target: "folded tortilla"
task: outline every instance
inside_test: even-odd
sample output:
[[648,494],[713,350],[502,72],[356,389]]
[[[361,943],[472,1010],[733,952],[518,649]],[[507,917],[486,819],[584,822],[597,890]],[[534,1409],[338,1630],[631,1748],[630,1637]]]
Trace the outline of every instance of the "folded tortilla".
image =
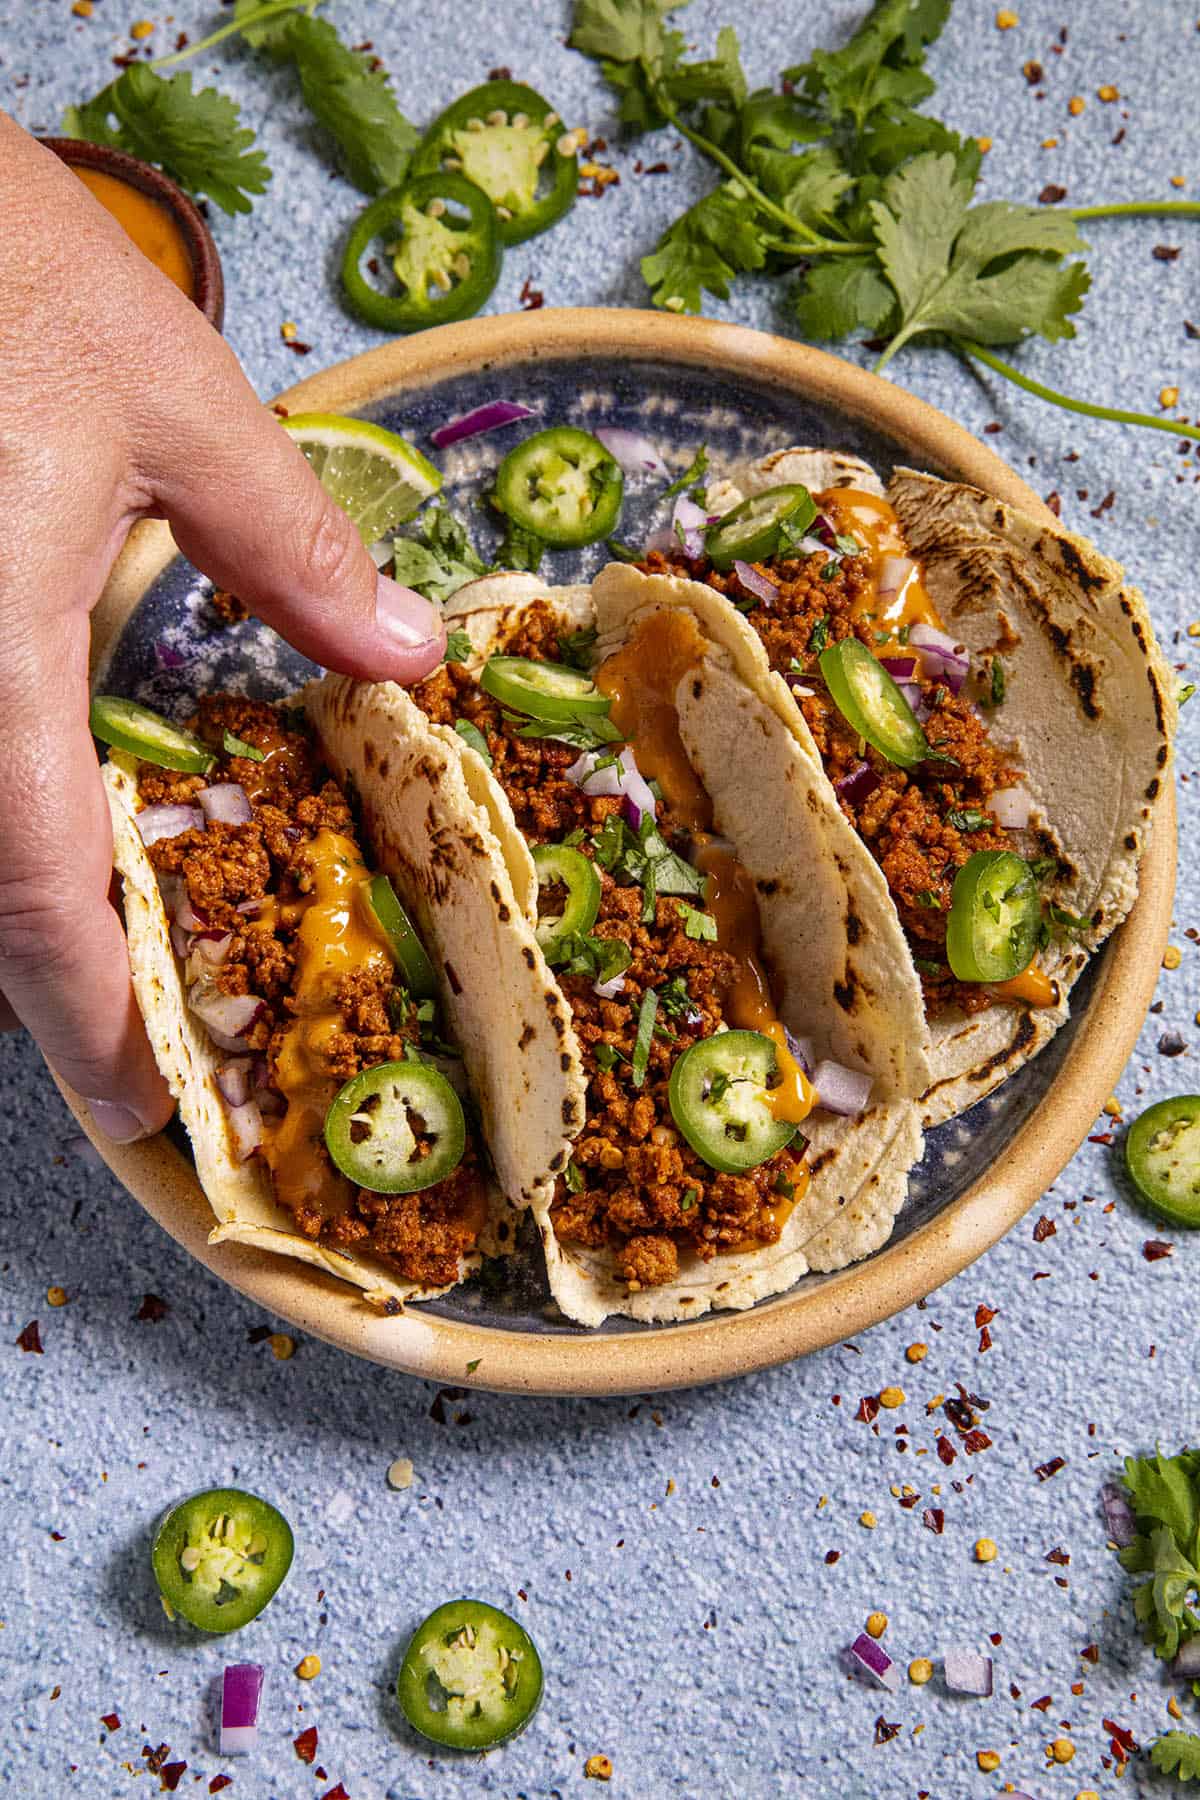
[[[1127,584],[1123,570],[1084,539],[1047,526],[969,486],[898,467],[886,489],[871,466],[847,453],[796,447],[773,453],[716,484],[712,509],[724,512],[749,495],[783,483],[798,483],[816,492],[843,485],[885,496],[892,503],[947,631],[966,645],[973,659],[1001,652],[1008,680],[1003,706],[989,719],[989,734],[1022,768],[1034,803],[1028,835],[1029,855],[1059,859],[1059,871],[1043,884],[1045,899],[1091,924],[1071,941],[1053,940],[1038,959],[1056,989],[1056,1004],[1036,1008],[1000,1001],[969,1017],[952,1012],[927,1023],[912,954],[875,859],[843,815],[801,710],[746,619],[705,585],[665,576],[641,577],[645,599],[701,607],[701,592],[722,606],[728,642],[749,688],[792,720],[796,737],[818,769],[831,858],[850,857],[868,886],[873,874],[892,914],[891,924],[872,918],[896,970],[892,999],[902,1033],[928,1061],[930,1077],[922,1099],[922,1123],[929,1128],[983,1099],[1040,1050],[1068,1017],[1070,991],[1093,952],[1126,917],[1136,896],[1138,873],[1166,776],[1177,713],[1173,681],[1139,591]],[[597,584],[616,578],[609,568]]]

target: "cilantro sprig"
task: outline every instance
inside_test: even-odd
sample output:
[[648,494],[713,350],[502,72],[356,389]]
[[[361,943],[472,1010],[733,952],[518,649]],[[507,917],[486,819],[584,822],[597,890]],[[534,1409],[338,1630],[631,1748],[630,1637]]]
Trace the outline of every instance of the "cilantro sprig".
[[879,370],[910,345],[944,345],[1054,405],[1092,417],[1120,420],[1189,437],[1194,426],[1074,398],[1031,380],[995,351],[1037,335],[1052,342],[1070,338],[1090,283],[1078,222],[1123,214],[1200,216],[1200,203],[1183,201],[1113,203],[1074,208],[1018,205],[1002,201],[971,204],[981,167],[980,145],[919,110],[936,90],[924,60],[947,20],[952,0],[878,0],[850,40],[837,51],[819,49],[781,74],[782,91],[748,89],[733,30],[721,28],[713,58],[687,62],[683,36],[666,21],[687,0],[576,0],[571,45],[596,61],[617,98],[621,123],[633,135],[669,124],[718,167],[723,180],[670,224],[641,269],[657,307],[699,312],[706,292],[726,299],[737,276],[769,268],[801,272],[791,304],[807,337],[829,340],[864,331],[880,341]]

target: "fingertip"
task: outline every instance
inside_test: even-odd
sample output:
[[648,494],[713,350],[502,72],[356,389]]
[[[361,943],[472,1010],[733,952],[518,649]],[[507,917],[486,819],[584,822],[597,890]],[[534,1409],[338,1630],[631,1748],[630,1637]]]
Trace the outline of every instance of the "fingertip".
[[388,671],[389,678],[403,682],[417,681],[437,666],[443,658],[446,644],[446,632],[440,610],[417,592],[380,573],[377,577],[375,613],[377,626],[389,660],[396,663]]

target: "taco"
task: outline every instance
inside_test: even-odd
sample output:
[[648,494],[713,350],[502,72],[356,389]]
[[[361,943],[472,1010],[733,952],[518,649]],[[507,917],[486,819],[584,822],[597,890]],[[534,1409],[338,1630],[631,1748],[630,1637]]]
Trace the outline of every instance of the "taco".
[[[928,1063],[899,1026],[895,972],[877,946],[890,903],[849,857],[829,858],[819,775],[796,736],[790,700],[765,702],[743,680],[723,601],[697,588],[694,607],[639,608],[638,576],[617,570],[595,588],[549,590],[533,576],[501,574],[460,589],[448,611],[470,652],[411,691],[385,690],[404,717],[419,707],[433,743],[458,761],[471,796],[471,828],[487,835],[491,861],[477,876],[514,895],[524,931],[534,933],[541,990],[563,1056],[564,1070],[551,1085],[528,1080],[523,1061],[544,1033],[538,1020],[512,1010],[478,965],[469,1000],[490,1035],[493,1053],[478,1078],[481,1106],[520,1146],[529,1129],[559,1117],[566,1156],[527,1158],[510,1179],[531,1204],[541,1232],[552,1293],[566,1316],[592,1326],[615,1312],[649,1320],[693,1318],[713,1307],[747,1307],[813,1269],[836,1269],[879,1246],[890,1233],[921,1143],[913,1097],[928,1084]],[[365,820],[379,844],[378,789],[366,792],[371,711],[380,692],[331,675],[307,699],[337,776],[362,790]],[[467,925],[457,906],[432,903],[422,920],[445,967],[459,967],[473,954]]]
[[[93,728],[114,744],[105,773],[135,991],[156,1056],[190,1136],[199,1179],[218,1220],[210,1241],[246,1243],[303,1260],[357,1285],[372,1302],[388,1306],[445,1292],[481,1261],[512,1247],[513,1213],[484,1153],[468,1080],[479,1045],[455,1034],[458,972],[430,957],[395,888],[411,886],[411,859],[398,868],[386,835],[372,843],[303,711],[227,694],[202,697],[191,730],[180,730],[143,709],[102,697],[93,704]],[[470,805],[454,760],[431,746],[423,727],[415,743],[389,735],[360,777],[358,798],[396,789],[421,796],[420,843],[449,904],[464,905],[497,984],[511,971],[529,987],[520,934],[508,923],[517,908],[476,881],[481,852],[462,823]]]
[[826,815],[838,844],[849,824],[857,860],[892,897],[891,943],[910,1041],[924,1045],[932,1073],[922,1104],[923,1123],[934,1125],[987,1095],[1042,1047],[1068,1016],[1070,990],[1092,953],[1128,914],[1166,771],[1176,713],[1172,681],[1141,598],[1119,568],[1082,539],[1048,527],[972,488],[900,467],[886,489],[867,463],[845,453],[796,448],[776,453],[709,489],[707,513],[689,516],[637,565],[644,603],[691,605],[698,586],[720,593],[746,681],[765,703],[789,710],[811,761],[822,771]]

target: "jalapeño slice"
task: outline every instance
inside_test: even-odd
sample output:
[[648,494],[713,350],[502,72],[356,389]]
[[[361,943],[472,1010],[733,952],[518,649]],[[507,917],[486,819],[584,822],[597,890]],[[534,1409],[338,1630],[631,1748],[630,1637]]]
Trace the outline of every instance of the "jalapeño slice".
[[543,1677],[540,1659],[531,1638],[514,1618],[483,1602],[464,1598],[441,1605],[417,1628],[407,1646],[397,1681],[397,1698],[408,1722],[422,1735],[445,1747],[481,1752],[502,1743],[528,1726],[542,1698]]
[[1175,1225],[1193,1229],[1200,1227],[1200,1095],[1182,1095],[1163,1100],[1146,1109],[1132,1124],[1125,1139],[1125,1158],[1128,1171],[1141,1197],[1155,1213]]
[[[501,254],[494,209],[486,194],[459,174],[439,172],[386,192],[365,209],[350,233],[341,268],[343,286],[353,309],[367,322],[389,331],[405,333],[475,315],[486,301],[498,278]],[[378,239],[396,277],[390,292],[373,285],[363,271],[363,261]]]
[[389,878],[381,874],[371,879],[368,885],[368,899],[376,918],[388,939],[395,959],[410,993],[418,1000],[437,997],[437,984],[433,965]]
[[823,650],[818,658],[820,671],[841,714],[853,730],[891,763],[906,769],[914,767],[929,755],[929,747],[922,727],[894,679],[877,658],[856,638],[847,638]]
[[538,433],[509,452],[497,471],[493,496],[496,506],[512,521],[554,548],[583,546],[613,533],[623,498],[623,474],[619,464],[595,437],[574,427],[556,427]]
[[497,211],[499,236],[504,244],[514,244],[533,237],[555,223],[575,202],[578,179],[577,153],[558,148],[565,136],[561,119],[534,89],[508,80],[495,80],[474,88],[451,104],[429,127],[413,158],[412,175],[428,175],[440,170],[459,171],[488,195]]
[[417,1059],[386,1062],[363,1071],[345,1084],[333,1101],[325,1119],[324,1138],[331,1158],[341,1173],[361,1188],[378,1193],[411,1193],[431,1187],[451,1174],[463,1157],[466,1141],[465,1121],[461,1101],[442,1072]]
[[602,894],[601,878],[595,863],[575,848],[564,845],[539,845],[531,849],[539,886],[539,901],[549,897],[547,890],[566,889],[565,900],[560,913],[541,915],[536,930],[537,939],[551,965],[572,935],[588,933],[597,918]]
[[272,1504],[245,1491],[229,1488],[202,1491],[172,1507],[159,1524],[152,1547],[152,1568],[166,1607],[209,1633],[227,1633],[245,1625],[262,1611],[286,1577],[293,1558],[293,1535],[287,1522]]
[[745,1029],[720,1032],[693,1045],[676,1060],[670,1077],[669,1102],[674,1121],[697,1155],[718,1173],[741,1174],[759,1165],[784,1148],[797,1133],[795,1124],[775,1118],[767,1104],[773,1078],[778,1079],[775,1044],[763,1034]]
[[1029,965],[1038,946],[1041,923],[1041,902],[1037,881],[1028,863],[1010,851],[977,851],[958,871],[954,883],[946,937],[947,957],[954,976],[965,982],[1002,982],[1017,976]]
[[97,695],[91,700],[88,725],[93,735],[105,743],[125,751],[157,766],[194,774],[206,774],[216,760],[213,750],[192,733],[174,725],[162,716],[133,701],[112,695]]
[[586,717],[608,715],[611,699],[599,690],[588,675],[564,665],[512,656],[492,656],[480,672],[480,684],[486,692],[512,710],[544,722],[570,722]]
[[729,570],[737,559],[752,562],[767,560],[779,550],[785,523],[791,532],[801,535],[816,518],[817,508],[809,491],[800,484],[788,484],[767,489],[746,499],[710,526],[705,535],[705,551],[715,567],[723,571]]

